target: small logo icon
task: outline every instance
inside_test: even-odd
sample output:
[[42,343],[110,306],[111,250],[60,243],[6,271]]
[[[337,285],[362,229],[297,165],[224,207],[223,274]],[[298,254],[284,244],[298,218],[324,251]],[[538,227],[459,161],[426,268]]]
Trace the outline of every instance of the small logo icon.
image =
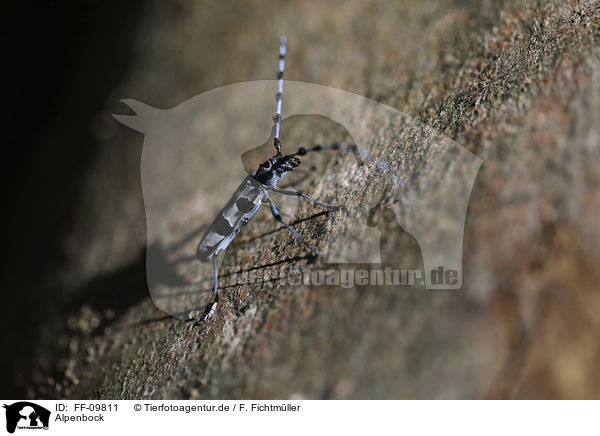
[[6,428],[9,433],[14,433],[16,429],[48,429],[50,415],[50,411],[43,407],[31,402],[22,401],[7,405],[2,405],[6,410]]

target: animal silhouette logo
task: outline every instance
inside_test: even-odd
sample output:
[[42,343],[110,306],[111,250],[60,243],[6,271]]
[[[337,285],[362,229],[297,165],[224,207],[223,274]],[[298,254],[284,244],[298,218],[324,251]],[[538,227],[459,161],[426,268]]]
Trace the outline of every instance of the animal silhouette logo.
[[51,412],[45,408],[32,402],[21,401],[8,405],[4,405],[6,418],[6,428],[9,433],[14,433],[17,428],[22,429],[48,429],[50,416]]
[[[147,224],[147,279],[153,301],[160,309],[184,319],[190,310],[204,304],[213,280],[213,265],[194,261],[193,253],[203,230],[198,225],[211,222],[225,201],[248,174],[240,161],[240,156],[269,141],[272,127],[273,92],[278,82],[266,80],[232,84],[200,94],[170,109],[157,109],[135,100],[122,100],[135,114],[113,116],[123,124],[145,135],[141,161],[141,176]],[[338,89],[310,83],[287,81],[286,117],[319,115],[343,126],[351,137],[365,165],[348,172],[369,180],[367,190],[353,190],[359,183],[347,184],[345,188],[356,205],[357,214],[343,221],[336,218],[335,226],[328,229],[321,242],[324,263],[379,263],[379,231],[367,225],[368,213],[380,199],[385,185],[399,192],[392,209],[400,227],[416,239],[422,254],[425,289],[460,289],[462,285],[462,250],[465,219],[470,194],[482,160],[452,140],[419,121],[393,108],[362,96]],[[452,272],[452,281],[437,282],[438,271]],[[335,184],[335,176],[327,171],[321,179]],[[283,140],[284,147],[310,146],[310,144],[288,144]]]

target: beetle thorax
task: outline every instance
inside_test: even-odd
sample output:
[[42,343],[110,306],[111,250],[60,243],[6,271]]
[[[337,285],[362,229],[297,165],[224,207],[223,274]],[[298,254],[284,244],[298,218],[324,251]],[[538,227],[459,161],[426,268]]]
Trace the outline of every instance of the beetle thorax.
[[300,165],[301,161],[296,156],[278,154],[259,165],[258,169],[253,176],[255,180],[264,185],[271,187],[276,185],[288,171],[291,171],[295,168]]

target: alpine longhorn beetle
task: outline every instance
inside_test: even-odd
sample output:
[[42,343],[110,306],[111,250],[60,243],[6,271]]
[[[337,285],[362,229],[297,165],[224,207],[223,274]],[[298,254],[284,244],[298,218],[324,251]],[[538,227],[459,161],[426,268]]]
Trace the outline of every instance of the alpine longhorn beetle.
[[208,262],[212,260],[214,272],[213,302],[207,305],[203,320],[210,318],[215,311],[219,300],[218,283],[217,256],[224,251],[249,220],[258,210],[262,203],[268,203],[273,217],[282,224],[303,244],[311,250],[312,254],[316,257],[320,256],[319,251],[311,246],[289,225],[283,219],[268,195],[269,190],[283,195],[298,196],[318,205],[329,211],[337,210],[340,206],[329,205],[314,199],[295,189],[280,189],[276,185],[284,176],[288,172],[299,166],[301,162],[296,156],[301,156],[313,151],[330,150],[340,150],[353,151],[358,158],[357,148],[354,144],[342,143],[322,144],[307,148],[302,147],[292,154],[282,154],[279,136],[281,117],[284,63],[286,51],[286,39],[283,35],[280,39],[279,55],[278,88],[275,98],[277,105],[276,114],[272,117],[275,124],[274,146],[276,151],[275,155],[259,165],[258,169],[244,179],[224,208],[220,211],[212,224],[207,230],[197,247],[196,256],[201,262]]

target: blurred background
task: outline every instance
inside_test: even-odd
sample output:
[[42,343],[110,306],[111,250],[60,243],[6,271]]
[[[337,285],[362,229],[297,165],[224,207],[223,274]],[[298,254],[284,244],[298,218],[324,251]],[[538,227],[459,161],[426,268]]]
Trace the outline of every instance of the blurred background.
[[[6,259],[2,263],[2,397],[8,398],[598,398],[600,394],[600,278],[597,268],[600,258],[600,175],[596,163],[600,155],[600,3],[592,1],[348,1],[158,2],[153,0],[75,4],[47,1],[21,3],[7,12],[3,39],[8,55],[4,122],[8,133],[2,164],[2,241]],[[332,86],[363,95],[402,111],[453,139],[484,160],[471,197],[465,229],[463,290],[431,293],[420,289],[368,288],[272,289],[250,286],[234,291],[221,316],[208,326],[172,319],[155,308],[148,295],[145,271],[146,230],[139,166],[144,136],[117,123],[110,113],[131,113],[118,100],[129,97],[159,108],[170,108],[202,92],[230,83],[274,78],[274,54],[281,33],[290,41],[285,78]],[[419,263],[420,253],[401,231],[390,230],[382,244],[383,253],[405,248],[402,260],[389,255],[385,264]],[[244,248],[244,242],[273,228],[264,217],[230,253],[232,263],[255,265],[261,256]],[[383,231],[394,224],[384,207],[371,221]],[[279,247],[286,237],[276,234],[264,242]]]

